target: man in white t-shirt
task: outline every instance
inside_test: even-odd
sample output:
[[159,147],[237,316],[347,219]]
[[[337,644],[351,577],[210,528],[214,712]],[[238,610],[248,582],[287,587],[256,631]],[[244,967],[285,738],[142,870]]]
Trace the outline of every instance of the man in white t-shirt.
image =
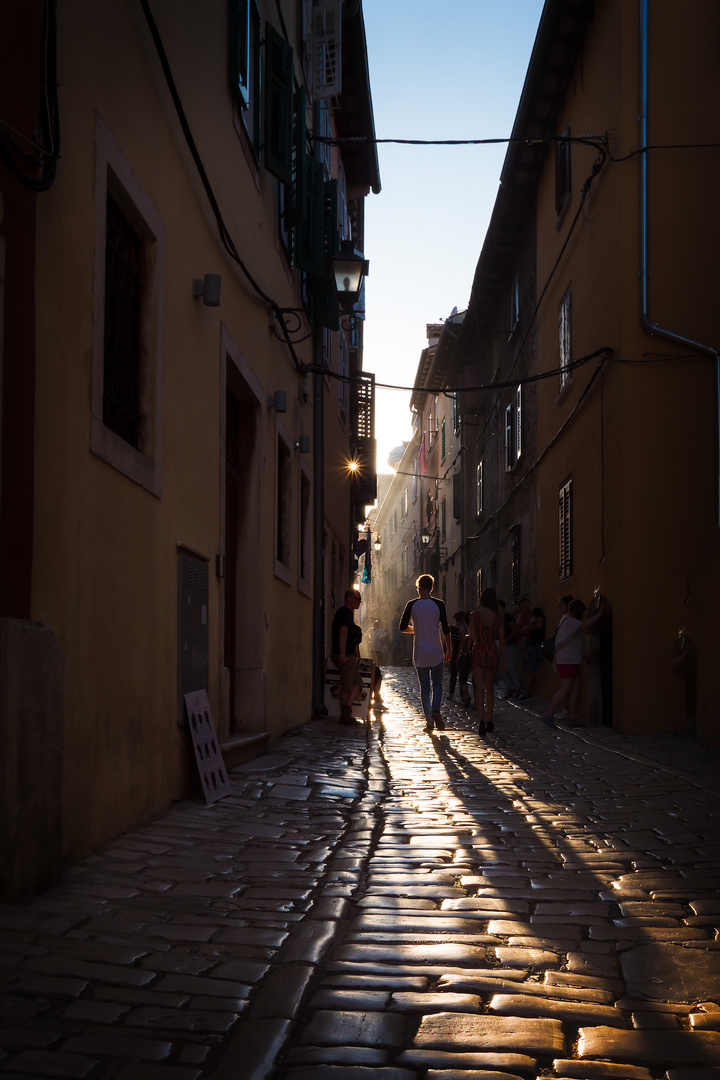
[[445,726],[440,713],[442,690],[443,662],[449,663],[452,655],[450,628],[444,601],[431,595],[435,579],[427,573],[417,579],[418,598],[408,601],[400,621],[400,631],[414,635],[413,652],[413,662],[418,674],[423,712],[426,719],[426,731],[431,734],[434,726],[443,731]]

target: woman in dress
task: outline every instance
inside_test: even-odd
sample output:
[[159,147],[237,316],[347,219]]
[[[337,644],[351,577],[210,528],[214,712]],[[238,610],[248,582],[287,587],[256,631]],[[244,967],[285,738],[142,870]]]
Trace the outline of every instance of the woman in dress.
[[[507,668],[504,628],[503,620],[500,615],[497,597],[494,588],[485,588],[481,595],[478,610],[470,612],[470,627],[469,636],[475,691],[475,702],[478,713],[478,734],[482,736],[494,730],[493,716],[495,679],[500,665],[498,646],[502,654],[503,668]],[[485,697],[487,693],[487,724],[485,720]]]

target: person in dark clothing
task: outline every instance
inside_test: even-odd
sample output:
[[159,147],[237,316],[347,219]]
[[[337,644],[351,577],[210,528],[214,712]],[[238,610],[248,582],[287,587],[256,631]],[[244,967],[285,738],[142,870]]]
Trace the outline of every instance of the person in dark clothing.
[[348,589],[345,594],[345,604],[337,610],[332,623],[332,647],[331,660],[340,673],[339,688],[339,697],[341,712],[341,724],[354,725],[356,720],[352,712],[352,705],[362,688],[362,681],[359,671],[359,646],[362,639],[362,629],[355,623],[354,614],[361,604],[361,594],[357,589]]

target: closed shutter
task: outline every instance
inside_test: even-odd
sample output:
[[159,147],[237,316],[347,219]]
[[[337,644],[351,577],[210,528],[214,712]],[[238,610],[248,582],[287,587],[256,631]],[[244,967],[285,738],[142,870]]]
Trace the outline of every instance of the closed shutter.
[[570,480],[560,489],[559,500],[559,551],[560,567],[559,574],[560,580],[564,580],[572,576],[573,570],[572,504],[572,480]]
[[250,51],[249,0],[231,0],[230,9],[230,31],[229,70],[230,82],[242,108],[248,108],[250,101]]
[[265,131],[264,162],[267,170],[285,184],[290,185],[292,181],[292,149],[293,97],[293,49],[275,30],[270,23],[266,23],[265,62]]
[[296,266],[319,279],[324,273],[324,229],[324,171],[322,162],[310,156],[305,156],[304,161],[303,179],[301,185],[303,196],[303,201],[296,230]]
[[457,472],[453,474],[453,516],[456,520],[460,520],[463,515],[463,493],[462,472]]
[[313,96],[317,100],[340,95],[342,88],[341,41],[341,0],[316,0],[313,24]]

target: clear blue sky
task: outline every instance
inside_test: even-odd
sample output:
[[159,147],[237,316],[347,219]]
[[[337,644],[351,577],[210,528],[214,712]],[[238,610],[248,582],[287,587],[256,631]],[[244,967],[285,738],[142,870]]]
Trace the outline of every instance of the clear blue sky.
[[[390,145],[378,146],[382,192],[366,199],[365,255],[371,262],[367,283],[364,366],[380,382],[412,386],[421,350],[426,346],[425,324],[445,320],[455,306],[462,311],[468,302],[475,269],[496,196],[506,147],[413,147]],[[447,0],[443,6],[429,0],[363,0],[377,138],[466,139],[510,137],[544,0]],[[386,463],[391,449],[410,437],[409,392],[376,391],[376,435],[378,442],[378,472],[390,471]]]

